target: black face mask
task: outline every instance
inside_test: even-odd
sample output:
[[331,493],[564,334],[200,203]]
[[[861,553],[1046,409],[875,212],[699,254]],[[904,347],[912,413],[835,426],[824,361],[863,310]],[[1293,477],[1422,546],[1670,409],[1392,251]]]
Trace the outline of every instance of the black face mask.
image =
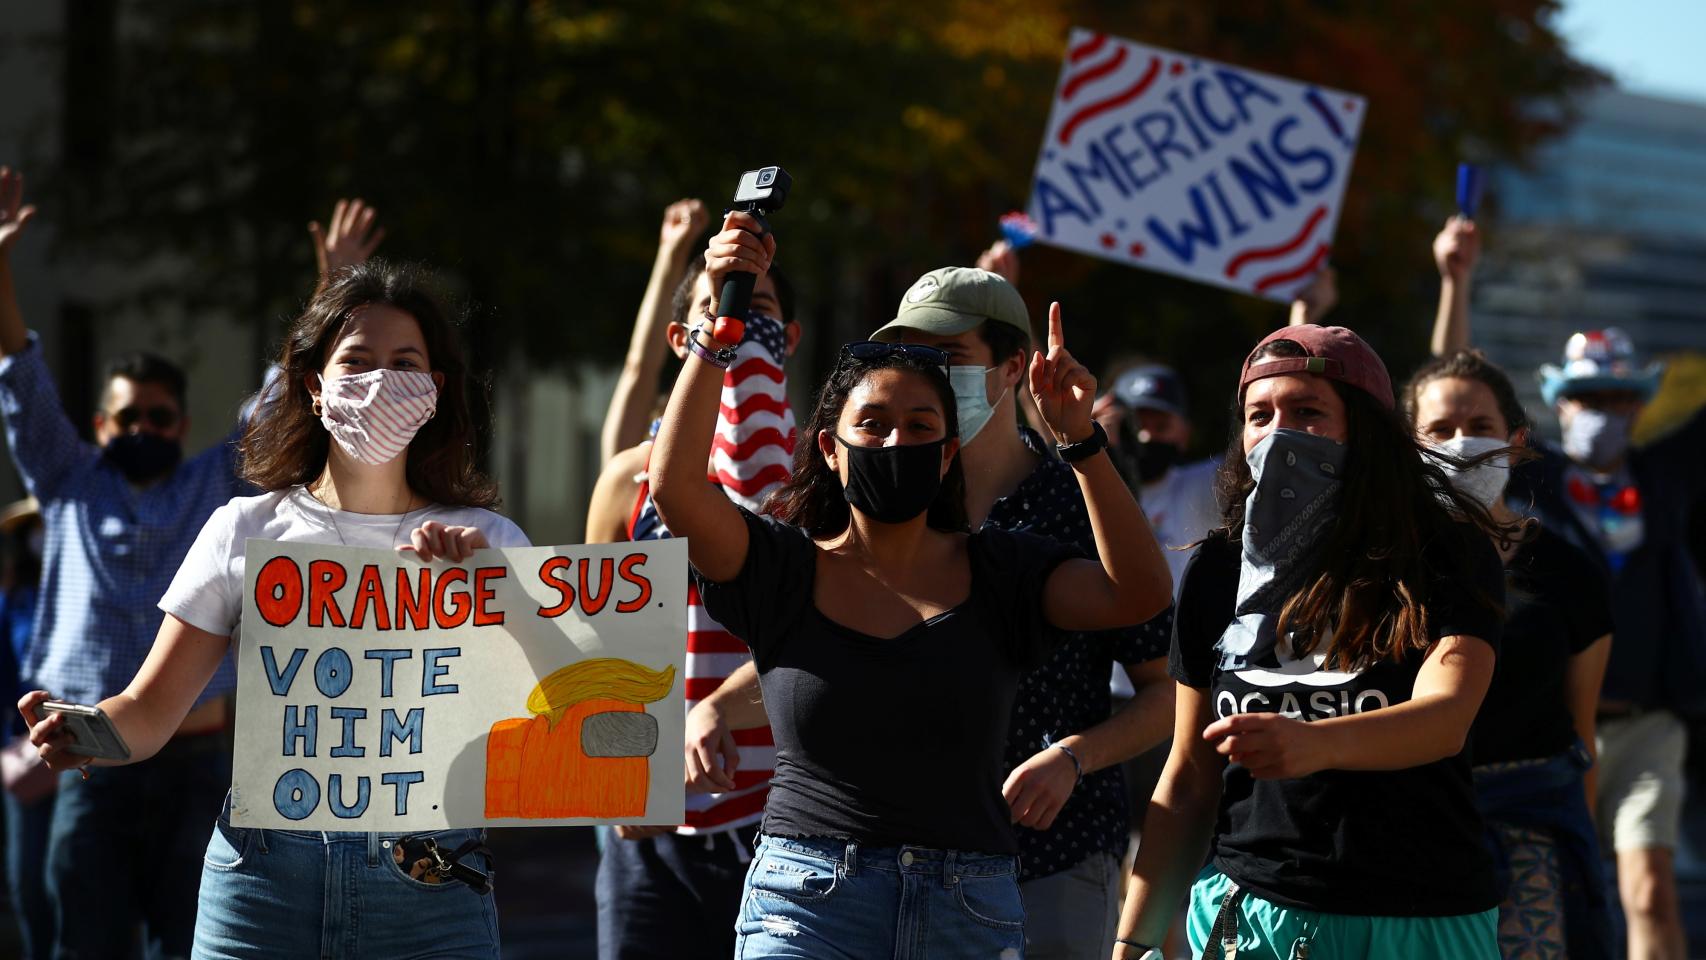
[[1179,460],[1182,452],[1177,445],[1160,442],[1136,443],[1130,456],[1141,481],[1146,484],[1158,479],[1167,473]]
[[171,473],[181,460],[182,452],[181,445],[149,433],[136,432],[124,434],[108,443],[103,454],[131,483],[145,484]]
[[836,437],[843,448],[848,462],[848,481],[843,491],[848,503],[872,520],[885,523],[903,523],[928,510],[940,490],[943,440],[923,444],[876,447],[856,446]]

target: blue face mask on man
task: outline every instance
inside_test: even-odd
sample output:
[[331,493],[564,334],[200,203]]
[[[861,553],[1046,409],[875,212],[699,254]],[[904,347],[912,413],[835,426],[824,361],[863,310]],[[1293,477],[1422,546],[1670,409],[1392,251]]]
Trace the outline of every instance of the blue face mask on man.
[[1574,461],[1595,470],[1610,470],[1627,454],[1634,417],[1626,413],[1615,413],[1583,406],[1571,416],[1569,424],[1563,429],[1562,444],[1564,452]]
[[987,424],[993,416],[995,405],[1005,398],[1006,391],[992,404],[987,398],[987,374],[997,368],[974,365],[956,365],[948,367],[948,375],[955,397],[959,438],[962,444],[969,443]]

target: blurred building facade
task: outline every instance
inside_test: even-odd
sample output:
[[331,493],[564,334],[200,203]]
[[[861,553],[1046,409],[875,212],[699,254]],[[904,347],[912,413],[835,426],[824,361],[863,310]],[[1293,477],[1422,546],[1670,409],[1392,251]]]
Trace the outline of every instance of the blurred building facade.
[[1660,99],[1609,89],[1584,100],[1580,121],[1569,134],[1540,151],[1528,169],[1500,169],[1489,178],[1489,236],[1473,294],[1474,340],[1513,375],[1526,403],[1547,430],[1556,430],[1552,412],[1541,403],[1533,372],[1543,363],[1557,363],[1567,336],[1577,330],[1617,325],[1625,329],[1643,352],[1663,356],[1706,351],[1706,104]]

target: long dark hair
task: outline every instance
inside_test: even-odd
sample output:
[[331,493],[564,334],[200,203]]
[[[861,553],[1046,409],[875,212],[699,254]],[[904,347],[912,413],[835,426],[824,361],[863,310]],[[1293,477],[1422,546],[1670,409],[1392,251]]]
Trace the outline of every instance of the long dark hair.
[[[869,361],[848,360],[839,365],[821,388],[813,411],[796,444],[792,477],[767,498],[765,512],[804,530],[816,540],[834,536],[846,530],[851,521],[851,511],[838,476],[828,467],[816,440],[822,431],[837,432],[840,414],[853,390],[875,371],[897,368],[923,377],[934,388],[942,407],[947,439],[958,438],[957,409],[951,384],[941,367],[904,355],[899,354]],[[965,483],[959,455],[953,457],[936,498],[928,509],[926,521],[931,528],[949,532],[966,532],[969,525],[965,509]]]
[[[1279,614],[1278,635],[1291,637],[1295,656],[1310,654],[1324,637],[1328,637],[1327,660],[1331,669],[1362,669],[1382,660],[1397,661],[1431,646],[1429,611],[1432,587],[1444,571],[1431,568],[1426,557],[1461,557],[1486,547],[1482,534],[1508,538],[1509,532],[1476,501],[1457,492],[1443,471],[1424,454],[1406,419],[1362,390],[1329,380],[1345,407],[1347,424],[1343,486],[1338,513],[1317,553],[1320,569],[1307,586],[1287,599]],[[1242,447],[1243,390],[1235,397],[1233,437],[1217,475],[1218,493],[1224,506],[1223,525],[1212,534],[1239,543],[1243,532],[1245,501],[1254,484]],[[1267,343],[1257,358],[1304,356],[1304,349],[1289,340]],[[1493,597],[1471,597],[1496,613],[1501,612]]]
[[278,356],[279,376],[263,393],[239,443],[242,476],[264,490],[277,490],[313,481],[325,468],[331,439],[313,410],[307,377],[324,369],[328,355],[357,309],[381,303],[411,315],[420,326],[432,370],[443,377],[435,415],[417,432],[406,452],[406,478],[411,489],[434,503],[450,506],[492,507],[498,500],[496,485],[477,468],[473,443],[475,432],[468,402],[469,377],[459,337],[424,268],[375,260],[338,272],[293,323]]
[[1456,378],[1479,382],[1488,388],[1507,423],[1507,435],[1531,426],[1531,421],[1508,376],[1478,349],[1462,349],[1443,357],[1434,358],[1417,370],[1403,388],[1402,397],[1406,414],[1413,424],[1417,418],[1420,394],[1429,383],[1439,379]]

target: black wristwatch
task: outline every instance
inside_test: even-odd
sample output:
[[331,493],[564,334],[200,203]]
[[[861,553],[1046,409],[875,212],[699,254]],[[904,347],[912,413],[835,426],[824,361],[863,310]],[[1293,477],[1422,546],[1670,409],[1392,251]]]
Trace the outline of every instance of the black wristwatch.
[[1092,420],[1092,432],[1090,436],[1078,442],[1069,444],[1057,444],[1056,451],[1061,460],[1068,463],[1074,463],[1088,458],[1108,447],[1108,436],[1099,421]]

